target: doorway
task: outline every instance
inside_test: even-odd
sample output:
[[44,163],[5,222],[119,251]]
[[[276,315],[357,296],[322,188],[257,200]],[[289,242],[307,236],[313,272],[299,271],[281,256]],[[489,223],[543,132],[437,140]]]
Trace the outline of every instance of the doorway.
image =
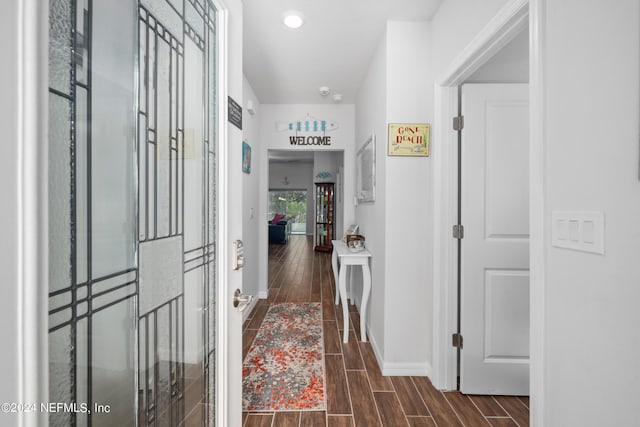
[[[435,94],[437,107],[435,121],[440,126],[434,127],[434,139],[445,142],[441,151],[434,158],[434,194],[435,198],[434,225],[434,340],[435,344],[433,380],[438,389],[453,390],[458,388],[457,348],[452,343],[452,335],[460,332],[458,318],[458,240],[452,236],[453,227],[459,224],[458,219],[458,134],[452,125],[452,118],[460,115],[458,99],[458,87],[466,82],[505,47],[520,35],[529,33],[528,28],[530,18],[528,1],[514,1],[506,4],[499,13],[451,64],[449,68],[445,69],[436,83]],[[538,51],[536,27],[537,20],[532,16],[531,45],[534,53]],[[539,76],[539,63],[534,62],[524,67],[531,70],[531,81],[536,83]],[[505,80],[492,80],[491,84]],[[465,347],[464,336],[461,344]]]
[[49,224],[50,235],[49,342],[49,402],[86,404],[93,409],[99,403],[101,410],[50,413],[51,425],[165,425],[176,426],[186,420],[202,425],[215,425],[217,306],[219,260],[215,249],[218,241],[218,131],[217,28],[218,10],[212,1],[164,0],[120,1],[52,0],[49,12]]

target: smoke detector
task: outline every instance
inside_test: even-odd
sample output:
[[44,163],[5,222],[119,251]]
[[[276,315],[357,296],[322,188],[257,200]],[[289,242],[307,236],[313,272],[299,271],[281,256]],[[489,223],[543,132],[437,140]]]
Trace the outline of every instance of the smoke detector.
[[322,97],[327,96],[330,92],[330,88],[326,86],[322,86],[319,88],[319,92]]

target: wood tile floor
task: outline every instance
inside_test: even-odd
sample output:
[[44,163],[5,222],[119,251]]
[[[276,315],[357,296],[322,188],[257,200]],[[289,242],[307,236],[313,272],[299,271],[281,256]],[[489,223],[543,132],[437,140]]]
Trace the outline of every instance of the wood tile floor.
[[529,426],[529,399],[525,397],[499,396],[469,396],[456,392],[441,392],[434,388],[427,377],[382,377],[371,344],[360,342],[359,315],[355,307],[350,305],[349,344],[343,344],[340,338],[343,325],[341,307],[333,305],[335,286],[331,269],[331,255],[314,251],[311,237],[294,235],[286,245],[269,245],[269,298],[258,303],[244,324],[243,339],[243,356],[247,353],[270,304],[284,302],[321,302],[323,309],[324,343],[326,370],[326,411],[306,412],[302,411],[292,412],[243,413],[244,426],[284,427],[323,426],[329,427],[422,426]]

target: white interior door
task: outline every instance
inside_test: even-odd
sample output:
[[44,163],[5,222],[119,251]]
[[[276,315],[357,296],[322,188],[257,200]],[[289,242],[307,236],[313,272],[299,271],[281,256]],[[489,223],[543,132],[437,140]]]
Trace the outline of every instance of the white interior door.
[[461,252],[461,330],[464,340],[461,355],[461,392],[472,394],[529,395],[529,244],[528,139],[528,84],[471,84],[462,86],[462,106],[465,124],[462,134],[462,159],[461,174],[462,194],[461,205],[464,230]]

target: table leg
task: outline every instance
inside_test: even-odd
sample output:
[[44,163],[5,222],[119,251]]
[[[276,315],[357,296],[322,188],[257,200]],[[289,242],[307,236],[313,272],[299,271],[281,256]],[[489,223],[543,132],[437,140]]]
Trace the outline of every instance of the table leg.
[[338,275],[339,269],[337,252],[334,247],[334,249],[332,253],[332,267],[334,279],[334,281],[336,288],[335,305],[338,305],[340,301],[340,294],[338,290]]
[[366,320],[367,306],[371,288],[371,275],[368,260],[362,265],[363,279],[363,295],[361,305],[360,321],[361,339],[362,342],[367,342],[366,329]]
[[346,269],[344,265],[343,265],[339,272],[339,278],[338,282],[339,288],[339,293],[342,298],[343,320],[344,331],[343,332],[343,342],[348,344],[349,334],[349,318],[348,305],[346,291]]

